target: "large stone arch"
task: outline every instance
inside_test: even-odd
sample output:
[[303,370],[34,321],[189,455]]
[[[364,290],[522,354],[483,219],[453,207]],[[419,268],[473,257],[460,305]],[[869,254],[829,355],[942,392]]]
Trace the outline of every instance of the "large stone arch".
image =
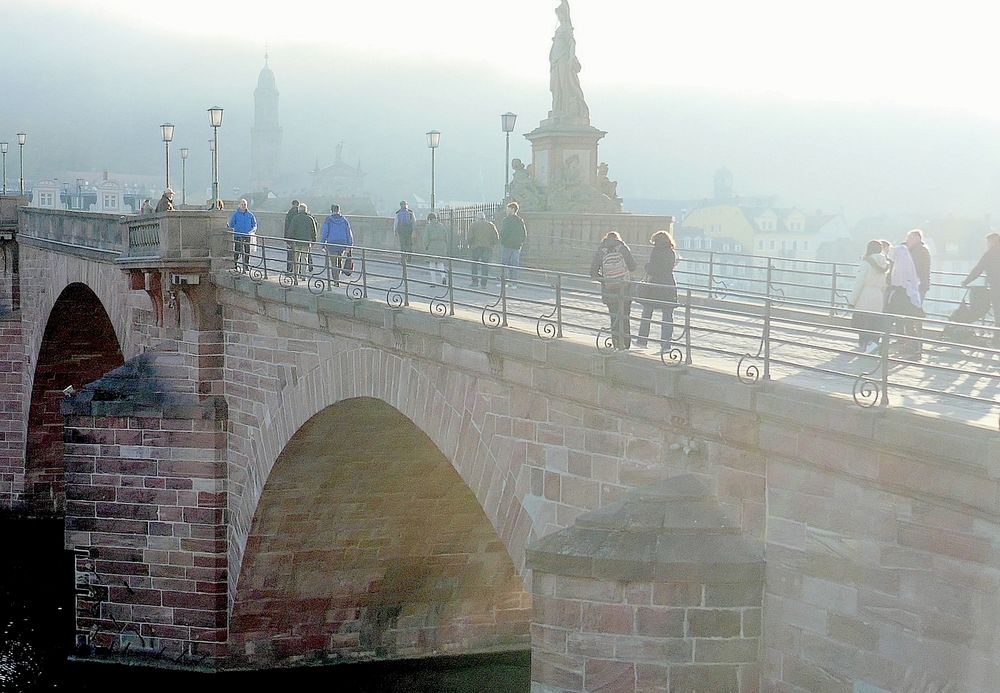
[[64,419],[59,409],[65,388],[71,387],[77,390],[123,364],[124,360],[120,343],[112,322],[99,297],[87,286],[81,283],[72,283],[65,287],[54,300],[43,330],[34,362],[29,408],[27,413],[25,447],[26,497],[29,507],[38,512],[63,512],[65,504]]
[[392,406],[372,396],[341,400],[316,414],[294,433],[272,468],[253,521],[230,619],[229,640],[233,661],[262,666],[336,658],[395,658],[528,647],[531,599],[506,550],[470,488],[426,433]]
[[309,419],[328,407],[348,399],[367,397],[385,402],[406,417],[434,443],[475,496],[526,585],[525,548],[539,533],[522,501],[528,488],[521,470],[527,452],[523,443],[514,442],[509,429],[509,387],[450,368],[377,348],[363,347],[339,351],[318,359],[308,372],[282,384],[276,393],[252,405],[249,417],[232,404],[229,413],[234,418],[229,441],[229,598],[232,606],[253,518],[265,484],[278,457],[295,434]]

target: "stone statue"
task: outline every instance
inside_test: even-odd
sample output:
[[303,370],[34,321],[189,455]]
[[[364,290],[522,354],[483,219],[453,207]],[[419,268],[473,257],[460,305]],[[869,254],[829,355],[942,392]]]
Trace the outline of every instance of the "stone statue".
[[574,35],[570,17],[570,10],[567,0],[562,0],[556,9],[559,25],[554,35],[550,56],[550,87],[552,94],[552,115],[584,119],[589,123],[589,110],[579,80],[580,64],[576,56]]
[[610,180],[608,176],[608,164],[603,162],[598,165],[596,185],[597,190],[612,200],[617,200],[617,181]]
[[519,158],[514,158],[511,163],[513,169],[509,189],[509,197],[518,202],[522,209],[526,211],[543,211],[545,207],[545,193],[543,189],[534,179],[530,167],[526,167]]

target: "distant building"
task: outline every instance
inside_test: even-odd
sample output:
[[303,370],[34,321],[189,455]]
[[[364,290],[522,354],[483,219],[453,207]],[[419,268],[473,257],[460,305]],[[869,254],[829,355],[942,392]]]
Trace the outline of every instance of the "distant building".
[[[680,247],[685,248],[685,239],[698,239],[702,249],[806,260],[825,259],[823,249],[850,236],[846,221],[838,214],[808,214],[796,208],[752,207],[736,203],[708,204],[695,209],[686,216],[676,234]],[[723,249],[723,244],[732,247],[729,251]]]
[[279,93],[276,88],[274,74],[269,67],[267,54],[265,54],[265,65],[259,73],[257,87],[254,92],[254,122],[251,132],[251,172],[249,184],[250,191],[261,192],[272,190],[276,181],[282,138],[282,130],[279,124]]

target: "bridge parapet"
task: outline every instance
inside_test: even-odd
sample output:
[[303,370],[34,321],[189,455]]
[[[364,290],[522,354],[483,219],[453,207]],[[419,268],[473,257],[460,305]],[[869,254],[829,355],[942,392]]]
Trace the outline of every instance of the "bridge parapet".
[[208,268],[210,258],[220,258],[220,262],[231,255],[231,247],[225,233],[228,213],[219,211],[176,211],[150,216],[130,217],[122,222],[123,251],[117,262],[129,267]]

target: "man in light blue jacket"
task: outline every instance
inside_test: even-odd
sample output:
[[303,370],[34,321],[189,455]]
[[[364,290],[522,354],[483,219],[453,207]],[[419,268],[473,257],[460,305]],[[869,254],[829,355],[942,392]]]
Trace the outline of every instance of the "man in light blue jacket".
[[[234,232],[234,262],[236,270],[249,271],[250,237],[257,229],[257,224],[254,214],[248,210],[248,204],[246,199],[241,199],[237,208],[230,217],[227,226]],[[242,255],[243,261],[242,268],[239,261]]]
[[345,254],[350,257],[350,249],[354,243],[353,235],[349,221],[341,214],[339,205],[333,204],[331,208],[331,213],[325,220],[322,227],[321,240],[327,251],[327,267],[331,270],[331,278],[334,286],[339,286],[339,279],[343,266]]

